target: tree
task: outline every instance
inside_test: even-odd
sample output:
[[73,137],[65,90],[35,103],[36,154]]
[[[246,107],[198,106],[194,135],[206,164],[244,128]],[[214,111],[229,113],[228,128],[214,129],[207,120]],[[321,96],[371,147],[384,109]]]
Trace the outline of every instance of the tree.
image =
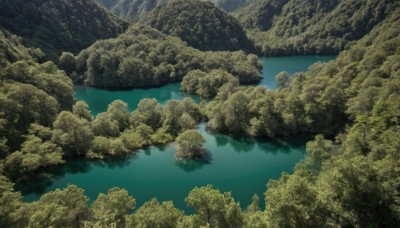
[[242,130],[246,129],[248,124],[248,111],[247,106],[249,102],[249,100],[247,96],[242,91],[238,91],[238,92],[234,94],[229,98],[228,99],[223,108],[225,111],[225,125],[230,132],[239,132]]
[[173,228],[177,227],[177,223],[181,220],[183,216],[183,212],[175,208],[172,201],[164,202],[160,204],[155,198],[154,198],[147,202],[141,207],[131,216],[127,222],[127,227],[155,228]]
[[91,146],[92,142],[94,136],[90,127],[90,123],[85,119],[81,119],[76,115],[72,113],[67,111],[63,111],[57,117],[53,124],[54,132],[52,139],[52,141],[61,146],[65,152],[64,155],[68,157],[75,156],[85,155]]
[[62,53],[59,59],[59,67],[63,70],[69,75],[76,69],[76,62],[74,54],[69,52],[62,52]]
[[164,114],[162,108],[160,104],[158,104],[156,99],[149,99],[145,98],[140,101],[136,110],[132,113],[133,117],[133,118],[137,118],[137,121],[141,123],[145,124],[151,127],[155,130],[161,127],[162,123],[164,120]]
[[279,180],[270,180],[268,184],[268,190],[265,194],[266,210],[267,219],[269,223],[269,227],[297,227],[324,226],[327,222],[327,217],[324,216],[323,210],[318,206],[317,193],[314,189],[312,174],[306,170],[299,170],[291,175],[284,173]]
[[135,131],[139,136],[143,142],[144,145],[150,145],[152,142],[152,137],[153,132],[152,128],[144,124],[140,124],[135,130]]
[[276,74],[276,78],[275,78],[279,88],[284,87],[287,83],[289,80],[289,74],[285,71],[280,72],[277,76]]
[[112,188],[107,191],[107,195],[101,193],[93,203],[90,209],[90,218],[88,221],[91,225],[99,227],[123,227],[125,224],[125,216],[129,211],[134,209],[136,204],[136,200],[128,195],[128,191],[118,188]]
[[249,205],[247,209],[247,213],[249,213],[253,214],[259,211],[260,211],[259,204],[259,199],[260,199],[258,195],[256,193],[252,198],[252,203]]
[[23,227],[23,225],[19,225],[20,221],[25,219],[26,215],[24,212],[21,193],[19,192],[14,192],[13,186],[14,184],[7,179],[2,173],[3,168],[0,163],[0,224],[5,227]]
[[176,141],[178,145],[176,156],[177,158],[182,159],[189,159],[199,157],[201,158],[204,154],[205,153],[205,149],[202,145],[206,142],[202,135],[195,130],[191,129],[193,130],[188,130],[184,132],[177,137]]
[[207,186],[193,189],[185,200],[188,206],[194,208],[196,212],[195,218],[195,222],[202,226],[219,227],[243,227],[243,215],[239,204],[235,202],[233,198],[230,193],[220,193],[220,190],[214,189],[212,185],[207,185]]
[[82,101],[78,101],[73,105],[73,109],[72,109],[74,114],[75,114],[81,118],[83,118],[89,121],[92,121],[92,115],[86,102]]
[[18,175],[29,173],[39,168],[49,166],[62,164],[65,162],[62,158],[63,153],[61,148],[57,145],[49,141],[44,141],[36,136],[30,135],[22,145],[21,151],[17,151],[8,156],[5,160],[5,167],[10,176],[14,177]]
[[40,199],[32,204],[29,209],[28,213],[30,214],[29,219],[28,227],[78,227],[81,223],[86,215],[88,210],[87,205],[88,198],[83,194],[83,190],[74,185],[69,185],[63,190],[58,189],[52,192],[44,194]]
[[126,129],[129,125],[129,116],[128,105],[124,102],[120,100],[115,100],[117,101],[113,101],[108,107],[107,112],[110,116],[112,120],[116,120],[117,121],[119,126],[119,130],[122,131]]
[[163,125],[166,128],[167,132],[174,136],[178,135],[181,129],[180,128],[180,118],[183,112],[180,105],[179,101],[173,100],[171,100],[166,104],[164,108],[165,118]]
[[95,159],[99,158],[102,159],[106,156],[117,157],[122,157],[128,155],[129,151],[123,142],[121,138],[112,139],[100,136],[98,136],[94,138],[93,143],[91,148],[86,155],[86,156],[90,158]]
[[118,136],[120,132],[119,129],[119,125],[117,120],[113,120],[108,113],[100,113],[92,123],[92,130],[94,135],[99,136],[110,137],[114,137]]
[[332,146],[332,141],[327,140],[326,141],[322,135],[317,135],[314,141],[312,141],[308,142],[306,146],[306,150],[309,156],[317,167],[319,169],[323,163],[324,162],[330,158],[332,152],[333,144]]

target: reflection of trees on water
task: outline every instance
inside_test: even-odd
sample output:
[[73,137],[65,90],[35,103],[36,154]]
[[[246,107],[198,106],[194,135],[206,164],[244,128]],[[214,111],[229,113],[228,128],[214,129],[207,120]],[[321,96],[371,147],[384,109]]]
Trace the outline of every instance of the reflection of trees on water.
[[16,190],[21,191],[22,194],[32,193],[37,195],[41,195],[45,192],[47,188],[51,186],[53,182],[64,177],[66,174],[70,173],[74,174],[79,173],[86,173],[90,171],[91,167],[90,162],[82,160],[78,160],[74,161],[71,161],[63,165],[42,169],[40,173],[36,173],[26,176],[22,179],[16,182],[15,187]]
[[230,136],[219,134],[215,134],[214,137],[217,146],[222,147],[228,145],[234,148],[235,152],[248,152],[253,150],[257,145],[257,148],[267,153],[271,153],[274,155],[281,153],[288,154],[296,150],[300,150],[303,151],[307,142],[313,139],[311,136],[301,136],[285,137],[269,139],[257,139],[244,136]]
[[292,137],[286,137],[270,139],[257,140],[259,149],[268,153],[273,153],[271,154],[275,155],[279,153],[289,154],[294,151],[304,151],[306,143],[312,139],[312,137],[308,136],[294,136]]
[[66,174],[70,174],[87,173],[95,166],[102,167],[106,167],[110,169],[118,168],[122,168],[130,165],[133,159],[137,158],[136,154],[129,157],[117,158],[110,158],[105,160],[93,161],[89,161],[82,159],[70,161],[63,165],[50,167],[43,169],[38,173],[33,174],[26,176],[20,180],[16,182],[15,187],[16,190],[21,192],[23,195],[32,193],[36,195],[41,195],[45,193],[47,188],[48,188],[56,181],[63,178]]
[[202,157],[204,158],[201,159],[197,159],[181,160],[177,160],[175,164],[178,167],[184,171],[189,173],[197,170],[202,168],[204,165],[211,164],[212,160],[212,154],[208,152]]

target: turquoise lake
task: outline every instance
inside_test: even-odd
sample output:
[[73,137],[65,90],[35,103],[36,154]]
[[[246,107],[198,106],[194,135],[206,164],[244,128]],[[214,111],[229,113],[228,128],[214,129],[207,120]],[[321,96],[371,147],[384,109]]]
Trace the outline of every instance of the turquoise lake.
[[[161,147],[151,147],[137,151],[128,159],[93,162],[81,160],[71,162],[31,178],[26,182],[17,183],[16,189],[21,191],[26,202],[36,200],[44,193],[73,184],[85,190],[85,194],[93,201],[99,193],[105,193],[109,188],[116,187],[125,188],[137,201],[137,206],[141,206],[146,201],[154,197],[161,201],[173,200],[177,207],[190,213],[191,211],[185,204],[184,199],[194,187],[212,184],[223,192],[230,191],[244,209],[251,201],[251,197],[257,193],[261,199],[260,206],[264,208],[263,194],[266,190],[266,185],[269,180],[279,178],[282,172],[292,172],[295,164],[304,158],[305,152],[305,144],[311,137],[295,137],[270,140],[259,140],[243,137],[236,138],[219,134],[211,134],[205,130],[205,124],[200,124],[199,131],[206,140],[205,146],[210,154],[210,161],[206,163],[193,161],[184,163],[176,162],[174,144]],[[179,91],[179,82],[159,88],[116,91],[76,86],[76,98],[87,102],[93,115],[106,111],[108,104],[114,100],[120,99],[128,103],[131,110],[135,109],[141,98],[155,98],[163,104],[172,99],[181,99],[187,95]],[[262,58],[264,68],[263,75],[264,79],[260,84],[272,89],[276,87],[274,76],[281,71],[286,71],[290,74],[301,71],[305,71],[313,62],[333,60],[335,56],[299,56],[295,57],[284,57]],[[192,96],[197,101],[201,101],[198,97]]]

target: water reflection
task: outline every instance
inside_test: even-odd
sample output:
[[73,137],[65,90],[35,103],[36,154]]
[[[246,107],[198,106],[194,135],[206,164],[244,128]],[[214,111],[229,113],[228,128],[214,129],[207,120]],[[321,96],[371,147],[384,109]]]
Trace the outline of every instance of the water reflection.
[[186,160],[177,160],[174,164],[182,170],[188,173],[201,169],[204,165],[208,165],[212,163],[212,153],[208,152],[207,152],[202,159]]
[[47,168],[43,169],[43,172],[39,174],[34,174],[27,176],[22,179],[18,180],[15,185],[15,188],[20,191],[23,195],[26,194],[32,193],[37,195],[41,195],[45,193],[47,188],[51,186],[54,182],[61,179],[68,173],[76,174],[77,173],[85,173],[89,172],[92,168],[88,161],[80,160],[76,160],[63,165]]

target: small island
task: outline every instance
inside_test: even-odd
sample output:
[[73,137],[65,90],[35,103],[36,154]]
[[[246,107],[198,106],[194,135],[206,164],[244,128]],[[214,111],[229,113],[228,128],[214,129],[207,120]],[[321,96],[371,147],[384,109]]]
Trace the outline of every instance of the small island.
[[187,130],[181,134],[177,137],[176,141],[178,145],[176,153],[176,157],[178,160],[197,159],[203,159],[207,152],[203,145],[204,145],[205,141],[204,137],[198,132],[193,129],[189,129],[191,130]]

